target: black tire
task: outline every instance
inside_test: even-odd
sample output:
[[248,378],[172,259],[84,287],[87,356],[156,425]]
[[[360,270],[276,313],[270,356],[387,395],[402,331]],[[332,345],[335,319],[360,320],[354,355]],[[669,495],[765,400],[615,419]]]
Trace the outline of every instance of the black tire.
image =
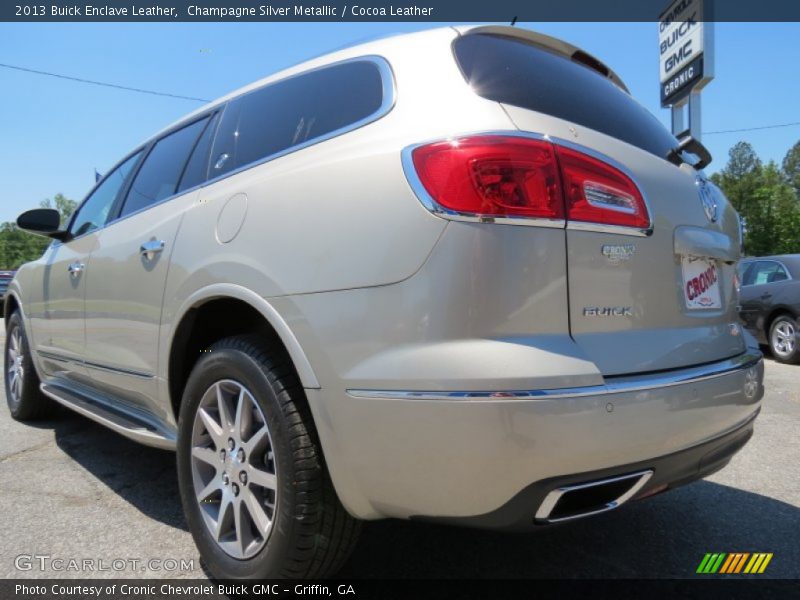
[[[207,350],[192,371],[184,391],[179,421],[177,464],[181,497],[188,525],[206,566],[213,576],[219,579],[319,578],[335,574],[351,553],[360,531],[360,523],[346,512],[336,494],[324,463],[321,449],[304,393],[288,357],[273,350],[256,336],[237,336],[220,341]],[[192,469],[192,436],[195,418],[203,397],[216,383],[226,380],[234,381],[247,388],[261,410],[269,430],[278,480],[277,489],[277,506],[271,531],[263,548],[253,558],[237,559],[225,552],[215,540],[204,521],[194,487]]]
[[[40,391],[40,381],[33,364],[23,322],[19,311],[14,311],[6,321],[6,340],[4,350],[4,375],[6,400],[12,417],[19,421],[30,421],[51,418],[56,412],[56,404]],[[10,351],[14,339],[17,334],[22,367],[21,386],[16,393],[12,393],[10,367]]]
[[[797,337],[798,327],[798,321],[788,314],[783,314],[774,319],[770,326],[769,335],[768,339],[771,353],[775,360],[782,363],[791,364],[800,364],[800,341]],[[788,348],[785,342],[782,345],[780,339],[781,337],[785,340],[786,335],[780,336],[779,332],[790,332],[794,339],[792,344]]]

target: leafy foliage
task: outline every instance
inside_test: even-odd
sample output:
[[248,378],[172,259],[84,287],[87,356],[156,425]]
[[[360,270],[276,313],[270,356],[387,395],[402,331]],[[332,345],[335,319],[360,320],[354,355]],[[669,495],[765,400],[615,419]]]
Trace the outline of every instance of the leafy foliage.
[[729,160],[724,169],[710,177],[721,188],[742,217],[745,227],[745,249],[748,255],[759,256],[781,254],[800,253],[800,142],[794,145],[784,159],[781,167],[772,161],[764,165],[758,157],[750,144],[746,142],[739,142],[729,150]]

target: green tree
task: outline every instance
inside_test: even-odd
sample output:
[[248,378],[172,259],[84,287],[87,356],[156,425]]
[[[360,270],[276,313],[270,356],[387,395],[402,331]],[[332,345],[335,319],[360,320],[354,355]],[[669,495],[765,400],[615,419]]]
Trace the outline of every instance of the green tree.
[[54,208],[60,212],[62,226],[65,226],[69,219],[77,208],[77,202],[67,198],[62,194],[58,192],[52,200],[48,198],[41,202],[40,206],[43,208]]
[[750,144],[740,141],[729,151],[729,161],[721,171],[712,176],[712,180],[719,185],[743,219],[745,226],[745,250],[750,255],[759,256],[800,252],[800,206],[796,189],[787,182],[788,178],[787,164],[794,164],[785,159],[783,171],[773,162],[763,165]]
[[717,185],[721,187],[736,210],[747,220],[753,211],[754,194],[760,183],[762,164],[751,145],[746,142],[739,142],[730,149],[728,163],[719,173],[715,173],[711,178]]
[[798,141],[787,153],[782,162],[782,168],[788,182],[794,189],[797,196],[800,198],[800,141]]

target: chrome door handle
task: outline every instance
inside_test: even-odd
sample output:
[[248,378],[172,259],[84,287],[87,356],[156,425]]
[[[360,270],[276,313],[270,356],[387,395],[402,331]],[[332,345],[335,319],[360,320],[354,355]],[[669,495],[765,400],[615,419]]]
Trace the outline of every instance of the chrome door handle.
[[78,262],[73,262],[68,267],[68,271],[71,277],[75,278],[79,277],[81,273],[85,270],[85,264]]
[[159,254],[164,250],[165,246],[165,241],[161,240],[152,240],[142,244],[140,248],[140,254],[144,257],[149,261],[153,260],[157,254]]

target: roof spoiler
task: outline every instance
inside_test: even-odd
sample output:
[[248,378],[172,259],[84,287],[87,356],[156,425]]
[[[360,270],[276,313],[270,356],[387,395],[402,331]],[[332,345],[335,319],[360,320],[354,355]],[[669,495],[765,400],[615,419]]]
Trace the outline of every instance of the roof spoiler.
[[481,34],[490,34],[519,39],[538,46],[549,51],[563,56],[594,70],[610,80],[621,89],[630,95],[628,88],[617,74],[600,60],[577,47],[556,38],[521,28],[509,26],[489,25],[485,26],[470,26],[454,27],[460,35]]

